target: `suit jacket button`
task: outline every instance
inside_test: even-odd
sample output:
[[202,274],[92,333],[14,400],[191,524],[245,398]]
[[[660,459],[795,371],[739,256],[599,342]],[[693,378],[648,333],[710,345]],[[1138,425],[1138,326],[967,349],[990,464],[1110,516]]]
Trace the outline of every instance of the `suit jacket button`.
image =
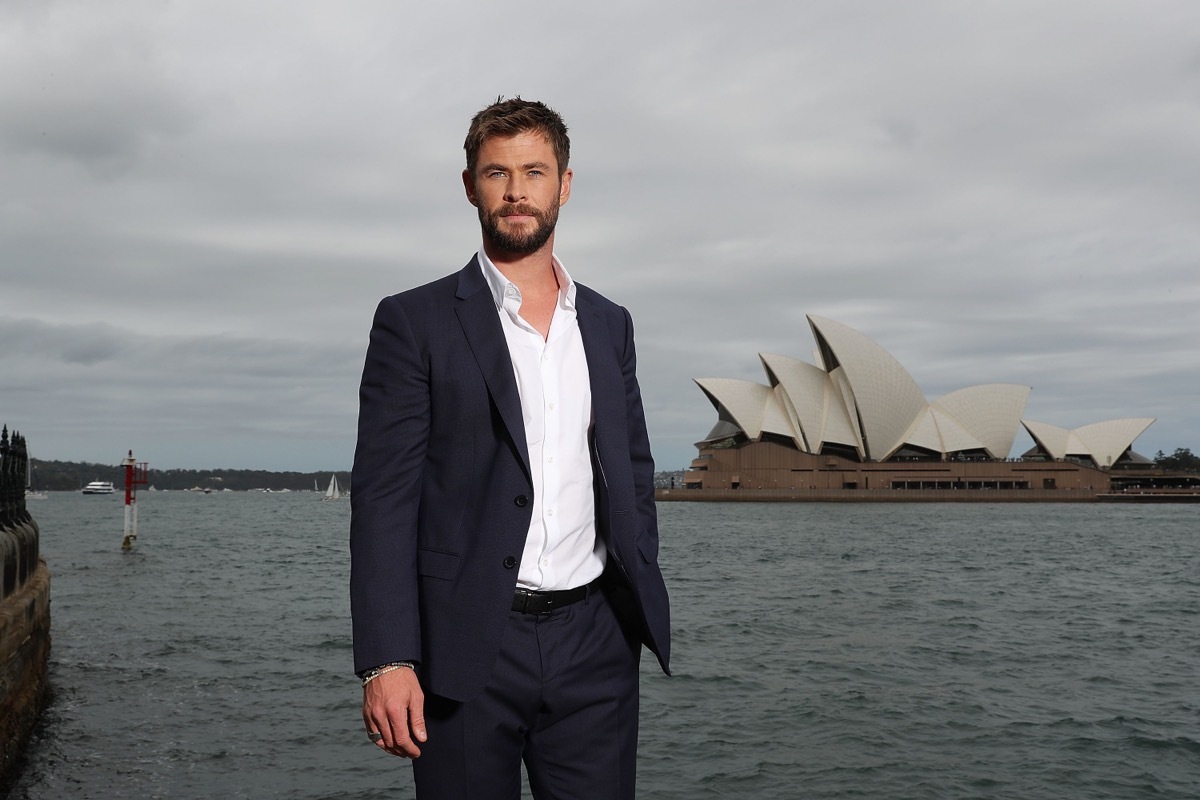
[[506,568],[511,569],[515,567],[517,563],[517,561],[514,556],[510,556],[505,558],[503,563]]
[[528,503],[528,497],[523,494],[517,496],[514,500],[516,506],[524,508]]

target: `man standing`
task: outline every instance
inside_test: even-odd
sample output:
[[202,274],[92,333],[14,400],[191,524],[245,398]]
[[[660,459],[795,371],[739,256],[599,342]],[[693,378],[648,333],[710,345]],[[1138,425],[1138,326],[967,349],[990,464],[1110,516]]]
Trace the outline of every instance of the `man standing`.
[[644,643],[669,670],[669,601],[657,562],[658,536],[652,484],[653,465],[636,374],[632,324],[628,311],[572,280],[552,250],[559,209],[570,197],[569,140],[561,117],[543,104],[516,99],[495,103],[474,116],[466,141],[465,190],[481,221],[483,247],[459,273],[382,300],[375,315],[360,391],[360,416],[352,485],[351,590],[356,671],[364,681],[363,717],[370,738],[390,754],[413,758],[418,798],[519,799],[523,761],[535,798],[634,798],[640,650]]

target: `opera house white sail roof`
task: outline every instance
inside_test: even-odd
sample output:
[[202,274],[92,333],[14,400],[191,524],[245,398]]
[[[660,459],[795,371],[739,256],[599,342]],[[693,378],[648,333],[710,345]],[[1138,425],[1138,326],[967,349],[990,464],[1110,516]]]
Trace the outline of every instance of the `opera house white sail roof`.
[[1154,422],[1154,418],[1122,418],[1092,424],[1070,430],[1043,423],[1023,421],[1025,428],[1044,452],[1056,459],[1064,459],[1070,457],[1090,457],[1098,466],[1107,467],[1116,462],[1129,448],[1134,440]]
[[1008,457],[1021,424],[1048,458],[1090,458],[1100,467],[1110,466],[1128,451],[1133,441],[1155,420],[1146,418],[1114,419],[1070,430],[1021,419],[1031,388],[1015,384],[981,384],[960,389],[929,402],[912,377],[896,359],[865,335],[840,323],[809,314],[819,366],[780,355],[758,354],[769,383],[719,378],[698,378],[694,380],[718,411],[719,422],[698,447],[742,435],[749,441],[789,442],[800,451],[817,454],[824,452],[855,453],[860,461],[886,461],[903,452],[945,457],[967,454],[999,459]]

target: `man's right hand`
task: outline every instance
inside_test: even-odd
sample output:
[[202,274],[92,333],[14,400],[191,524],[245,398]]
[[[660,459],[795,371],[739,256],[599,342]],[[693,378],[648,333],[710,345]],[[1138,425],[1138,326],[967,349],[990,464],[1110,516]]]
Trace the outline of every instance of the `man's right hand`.
[[387,752],[400,757],[415,758],[421,754],[418,744],[426,741],[427,737],[423,713],[424,705],[424,695],[414,670],[404,667],[389,671],[370,680],[363,688],[363,717],[368,733],[375,732],[382,734],[382,739],[375,743]]

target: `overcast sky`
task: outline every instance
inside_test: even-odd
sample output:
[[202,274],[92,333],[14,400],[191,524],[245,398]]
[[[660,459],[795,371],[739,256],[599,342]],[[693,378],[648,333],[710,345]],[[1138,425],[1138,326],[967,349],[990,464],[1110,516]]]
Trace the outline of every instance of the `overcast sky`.
[[683,468],[717,418],[693,377],[764,379],[759,351],[814,360],[806,313],[831,318],[865,333],[905,365],[930,400],[971,383],[1008,382],[1033,386],[1025,418],[1070,428],[1117,417],[1157,417],[1134,447],[1145,455],[1200,445],[1200,3],[1175,1],[829,2],[446,2],[271,0],[3,0],[0,4],[0,421],[23,431],[36,458],[118,463],[129,448],[154,467],[346,470],[353,460],[358,383],[371,317],[379,298],[458,270],[480,245],[477,220],[461,189],[462,142],[470,116],[501,94],[543,100],[563,114],[572,134],[573,197],[562,213],[555,247],[573,276],[630,308],[636,322],[641,380],[658,468]]

